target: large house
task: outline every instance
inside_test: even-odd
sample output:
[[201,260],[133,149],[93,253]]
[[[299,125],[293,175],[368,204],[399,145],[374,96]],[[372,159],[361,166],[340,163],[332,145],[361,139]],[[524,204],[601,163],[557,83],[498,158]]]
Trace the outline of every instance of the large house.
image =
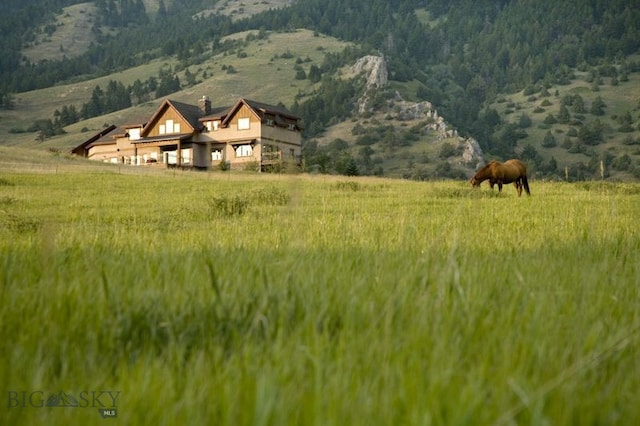
[[72,153],[94,160],[133,165],[157,165],[206,169],[222,165],[228,168],[263,170],[288,164],[301,164],[302,137],[298,118],[284,108],[241,98],[231,107],[212,109],[211,103],[207,97],[202,97],[196,106],[165,99],[147,123],[108,127],[73,149]]

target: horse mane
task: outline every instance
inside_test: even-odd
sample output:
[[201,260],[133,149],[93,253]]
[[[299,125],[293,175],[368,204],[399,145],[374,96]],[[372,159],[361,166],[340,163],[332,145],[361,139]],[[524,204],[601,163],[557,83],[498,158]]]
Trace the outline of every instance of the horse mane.
[[492,160],[478,170],[477,172],[483,171],[488,169],[495,164],[499,164],[499,162],[495,160]]

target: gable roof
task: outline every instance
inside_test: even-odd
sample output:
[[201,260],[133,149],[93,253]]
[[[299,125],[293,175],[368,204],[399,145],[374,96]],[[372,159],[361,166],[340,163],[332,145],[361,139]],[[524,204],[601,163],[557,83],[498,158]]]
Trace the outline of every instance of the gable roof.
[[199,121],[202,113],[198,106],[184,103],[168,99],[165,99],[161,105],[144,127],[141,133],[141,136],[146,136],[151,128],[155,125],[164,112],[169,108],[174,109],[180,117],[186,121],[191,127],[191,132],[197,131],[201,130],[202,126]]
[[262,114],[267,113],[278,115],[297,120],[297,119],[301,118],[295,115],[284,107],[272,105],[265,103],[248,99],[243,99],[254,111],[262,113]]
[[231,107],[227,106],[223,107],[221,107],[213,108],[207,115],[200,118],[199,121],[204,121],[223,120],[227,115],[231,109]]
[[113,143],[113,139],[118,135],[121,134],[123,129],[118,127],[114,125],[110,125],[94,135],[90,138],[82,143],[71,150],[71,153],[79,155],[84,155],[85,151],[91,146],[97,144],[106,144]]
[[230,108],[221,122],[226,125],[238,109],[243,105],[247,106],[262,120],[266,114],[272,114],[276,116],[280,116],[295,120],[297,121],[299,118],[285,108],[247,99],[242,98],[237,101],[235,105]]

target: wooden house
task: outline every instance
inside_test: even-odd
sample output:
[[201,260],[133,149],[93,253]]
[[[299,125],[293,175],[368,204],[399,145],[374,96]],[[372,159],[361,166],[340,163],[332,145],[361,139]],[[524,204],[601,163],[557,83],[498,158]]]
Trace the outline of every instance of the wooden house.
[[123,164],[206,169],[223,165],[227,168],[264,170],[289,164],[299,165],[301,160],[302,138],[299,118],[284,108],[246,99],[239,99],[233,106],[212,109],[209,99],[203,96],[197,106],[166,99],[146,123],[108,127],[73,149],[72,153],[91,159]]

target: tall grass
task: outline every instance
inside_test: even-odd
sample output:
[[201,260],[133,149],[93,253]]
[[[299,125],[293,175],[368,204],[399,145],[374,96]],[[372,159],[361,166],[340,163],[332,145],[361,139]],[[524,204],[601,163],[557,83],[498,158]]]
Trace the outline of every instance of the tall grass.
[[[11,391],[78,394],[86,391],[118,390],[117,421],[123,424],[448,424],[632,424],[640,422],[636,391],[640,388],[640,294],[640,241],[637,223],[640,186],[627,184],[590,184],[532,183],[533,196],[518,198],[510,186],[500,195],[455,182],[422,183],[388,180],[179,173],[150,175],[68,172],[53,174],[0,173],[0,391],[7,402],[0,410],[0,424],[105,424],[95,407],[12,407]],[[241,200],[242,212],[233,209],[234,200]]]

